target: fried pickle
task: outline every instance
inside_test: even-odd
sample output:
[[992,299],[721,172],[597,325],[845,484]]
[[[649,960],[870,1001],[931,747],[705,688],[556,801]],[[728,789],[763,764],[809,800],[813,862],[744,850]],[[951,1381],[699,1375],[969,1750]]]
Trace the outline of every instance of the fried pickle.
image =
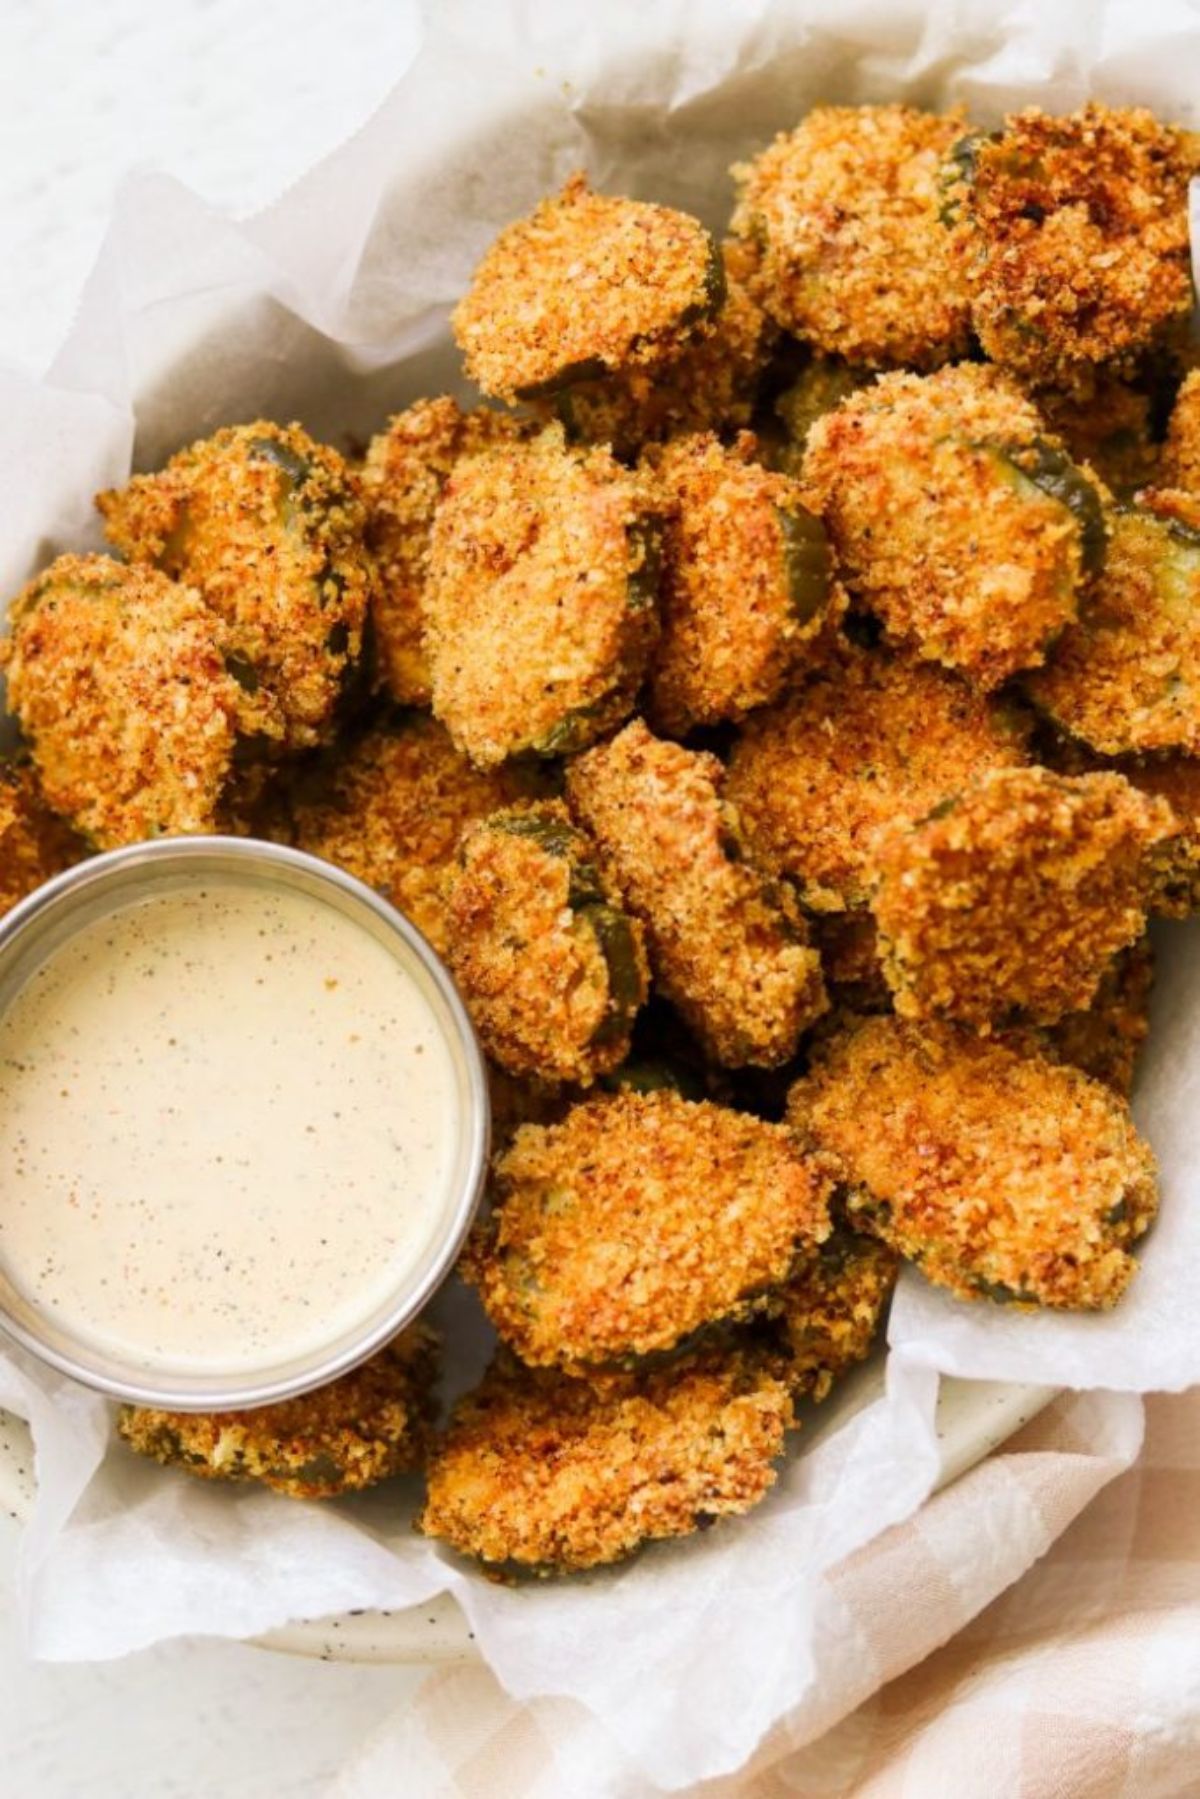
[[1176,488],[1194,494],[1200,494],[1200,369],[1193,369],[1187,375],[1180,388],[1169,421],[1159,478],[1163,487]]
[[1044,1034],[1052,1053],[1128,1099],[1132,1091],[1138,1058],[1149,1032],[1149,1004],[1153,980],[1153,956],[1149,938],[1144,936],[1115,957],[1101,979],[1090,1006],[1065,1014]]
[[784,1352],[783,1370],[794,1394],[820,1401],[827,1397],[836,1381],[868,1355],[887,1309],[900,1264],[896,1252],[878,1240],[838,1228],[792,1280],[773,1297],[778,1312],[773,1323]]
[[49,809],[32,768],[28,764],[0,761],[0,917],[46,881],[81,860],[86,854],[86,844]]

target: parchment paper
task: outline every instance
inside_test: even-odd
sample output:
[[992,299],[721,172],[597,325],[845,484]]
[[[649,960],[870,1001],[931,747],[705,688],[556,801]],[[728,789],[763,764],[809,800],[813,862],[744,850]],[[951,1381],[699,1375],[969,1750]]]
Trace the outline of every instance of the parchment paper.
[[[493,232],[582,163],[602,185],[687,206],[719,225],[731,203],[726,167],[819,101],[909,99],[932,105],[961,101],[986,124],[1017,103],[1067,108],[1091,94],[1196,124],[1197,14],[1186,4],[944,4],[666,0],[656,5],[568,0],[442,0],[415,63],[362,132],[256,220],[234,226],[167,178],[144,176],[126,186],[69,340],[41,385],[0,375],[0,591],[9,593],[52,553],[98,543],[91,494],[219,424],[264,414],[301,421],[334,441],[364,437],[409,398],[459,384],[445,316]],[[1200,1098],[1200,941],[1189,926],[1168,930],[1154,1036],[1137,1107],[1162,1161],[1165,1205],[1132,1297],[1114,1316],[1076,1321],[955,1306],[906,1276],[894,1313],[886,1395],[847,1422],[834,1418],[754,1517],[587,1581],[507,1590],[485,1582],[409,1533],[404,1498],[391,1489],[355,1505],[301,1506],[258,1492],[216,1489],[140,1464],[108,1441],[109,1407],[12,1353],[0,1359],[0,1402],[33,1421],[40,1494],[19,1573],[30,1647],[48,1659],[112,1657],[174,1633],[251,1634],[288,1619],[353,1607],[398,1607],[453,1589],[501,1680],[516,1695],[557,1694],[581,1700],[656,1782],[678,1787],[739,1765],[771,1722],[817,1695],[847,1654],[820,1600],[823,1570],[918,1505],[934,1480],[936,1371],[1133,1391],[1200,1381],[1200,1309],[1190,1303],[1190,1271],[1200,1265],[1200,1212],[1192,1128]],[[459,1379],[481,1349],[447,1301]],[[1128,1438],[1132,1415],[1112,1405]]]

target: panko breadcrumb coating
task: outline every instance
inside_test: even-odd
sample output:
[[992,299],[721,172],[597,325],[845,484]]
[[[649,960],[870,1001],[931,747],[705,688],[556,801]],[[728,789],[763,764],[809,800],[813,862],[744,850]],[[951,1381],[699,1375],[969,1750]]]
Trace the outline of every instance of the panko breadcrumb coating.
[[895,995],[896,1010],[906,1017],[951,1017],[983,1028],[1015,1017],[1046,1024],[1090,1004],[1112,956],[1137,939],[1145,928],[1151,853],[1178,830],[1168,804],[1137,792],[1122,776],[1105,772],[1065,778],[1043,768],[995,771],[918,823],[894,826],[878,843],[879,884],[873,902],[885,973]]
[[214,1413],[174,1412],[125,1406],[118,1417],[118,1433],[135,1452],[204,1479],[254,1480],[292,1499],[325,1499],[356,1492],[422,1465],[431,1435],[438,1361],[437,1337],[427,1326],[415,1323],[365,1363],[327,1385],[298,1397],[249,1410]]
[[8,703],[28,740],[46,802],[99,849],[109,849],[165,834],[213,832],[232,768],[243,694],[227,667],[223,626],[198,593],[147,567],[129,567],[101,555],[61,556],[17,596],[9,611],[10,634],[0,651],[8,682]]
[[762,265],[757,294],[773,318],[790,333],[822,350],[874,368],[907,364],[927,369],[965,352],[968,342],[966,293],[939,216],[941,163],[965,128],[961,115],[936,116],[899,105],[815,108],[791,133],[781,133],[754,161],[733,168],[740,192],[732,228],[761,247]]
[[1149,1004],[1153,980],[1153,956],[1149,938],[1145,936],[1115,957],[1101,980],[1089,1008],[1066,1014],[1044,1034],[1053,1053],[1127,1098],[1131,1095],[1138,1058],[1149,1032]]
[[1082,617],[1061,636],[1046,667],[1026,677],[1025,688],[1035,705],[1060,728],[1105,755],[1177,750],[1189,755],[1200,754],[1200,525],[1187,522],[1187,510],[1196,503],[1179,491],[1144,492],[1139,506],[1112,514],[1105,569]]
[[838,358],[814,355],[791,382],[775,397],[772,410],[786,432],[787,450],[779,462],[788,473],[800,474],[810,433],[817,420],[838,407],[853,394],[871,382],[872,376]]
[[1149,390],[1101,373],[1096,378],[1093,391],[1086,399],[1045,389],[1036,394],[1036,403],[1048,427],[1062,440],[1071,459],[1077,464],[1087,464],[1119,500],[1131,499],[1137,491],[1159,479],[1160,448],[1153,431],[1153,399]]
[[830,580],[830,558],[822,526],[804,506],[798,482],[750,462],[747,442],[727,450],[710,434],[677,438],[647,461],[661,488],[667,509],[662,544],[661,635],[651,668],[649,687],[652,717],[671,735],[682,736],[695,726],[742,718],[749,711],[776,698],[793,670],[802,663],[836,602]]
[[588,1085],[626,1058],[635,1015],[648,995],[649,979],[641,924],[625,914],[598,866],[592,842],[574,826],[562,802],[548,801],[497,812],[465,832],[447,886],[448,962],[486,1053],[514,1075]]
[[1187,188],[1195,157],[1183,132],[1161,124],[1148,111],[1089,105],[1069,116],[1050,116],[1033,107],[1007,117],[1002,133],[971,139],[948,172],[947,214],[955,257],[970,295],[971,322],[987,355],[1030,381],[1087,393],[1097,365],[1118,373],[1130,372],[1134,359],[1189,313],[1192,301],[1188,239]]
[[722,1346],[691,1355],[669,1365],[601,1378],[576,1379],[548,1369],[528,1370],[501,1356],[479,1387],[459,1402],[429,1461],[427,1502],[417,1524],[424,1533],[490,1565],[543,1574],[585,1569],[621,1560],[647,1541],[691,1534],[723,1516],[746,1513],[768,1493],[794,1417],[789,1391],[762,1350]]
[[239,685],[239,727],[271,748],[290,752],[314,747],[332,735],[361,656],[373,571],[363,543],[366,513],[345,463],[335,451],[316,442],[297,423],[286,427],[263,420],[224,428],[178,452],[159,473],[141,475],[96,499],[111,543],[131,561],[150,564],[195,588],[225,624],[226,664]]
[[597,840],[603,865],[629,908],[645,925],[652,973],[658,989],[678,1010],[715,1060],[728,1066],[780,1066],[794,1056],[801,1034],[827,1007],[817,952],[810,945],[793,893],[746,860],[735,811],[723,797],[724,770],[715,756],[657,740],[638,719],[612,740],[573,761],[567,773],[567,794],[571,810]]
[[46,881],[84,858],[87,847],[47,806],[32,769],[26,764],[0,761],[0,917]]
[[841,576],[862,605],[879,616],[890,638],[956,670],[983,688],[994,688],[1020,669],[1039,666],[1057,635],[1076,617],[1085,579],[1099,568],[1105,540],[1099,487],[1046,432],[1033,405],[998,370],[964,363],[924,377],[903,373],[882,376],[814,424],[802,468],[807,499],[825,518]]
[[877,835],[896,820],[918,818],[985,771],[1026,762],[1026,725],[1016,710],[982,697],[942,670],[884,651],[868,651],[846,643],[824,669],[815,672],[781,703],[750,717],[731,755],[727,789],[757,859],[796,883],[805,906],[823,912],[865,907],[875,883]]
[[460,749],[482,768],[525,750],[547,755],[564,754],[591,742],[629,714],[657,634],[657,505],[647,482],[623,469],[604,448],[576,452],[565,449],[560,428],[550,427],[531,443],[500,448],[461,460],[450,476],[433,528],[426,595],[426,646],[431,670],[434,708]]
[[384,894],[415,923],[439,953],[446,953],[447,937],[444,884],[464,827],[535,791],[532,777],[523,769],[480,772],[458,753],[444,729],[425,714],[407,713],[371,728],[332,760],[302,774],[289,795],[287,838],[297,847],[332,862]]
[[465,413],[450,396],[421,400],[395,416],[371,441],[359,478],[367,510],[366,541],[378,571],[371,608],[379,685],[400,705],[428,705],[431,697],[430,678],[423,642],[425,585],[428,578],[429,541],[436,508],[454,465],[465,455],[520,437],[529,427],[511,415],[484,408]]
[[1129,781],[1142,791],[1168,801],[1178,826],[1178,834],[1163,843],[1153,857],[1151,911],[1162,916],[1184,919],[1200,909],[1200,757],[1167,755],[1155,758],[1126,759],[1119,765]]
[[960,1296],[1072,1309],[1107,1308],[1118,1300],[1136,1269],[1129,1247],[1150,1225],[1157,1207],[1155,1162],[1121,1098],[1077,1069],[951,1024],[923,1024],[881,1016],[830,1042],[810,1074],[793,1088],[788,1112],[839,1164],[851,1219],[918,1264],[924,1275]]
[[1179,390],[1168,426],[1159,479],[1164,486],[1200,495],[1200,369],[1193,369],[1186,376]]
[[662,1090],[597,1096],[575,1105],[558,1125],[522,1127],[494,1167],[493,1212],[473,1232],[462,1266],[501,1337],[525,1363],[575,1370],[621,1364],[630,1357],[670,1349],[708,1324],[749,1314],[769,1290],[786,1280],[802,1257],[829,1234],[827,1169],[784,1127],[706,1101],[692,1102]]
[[878,1240],[842,1229],[837,1229],[796,1276],[774,1296],[778,1314],[775,1324],[785,1355],[784,1371],[794,1393],[820,1401],[826,1398],[837,1380],[868,1355],[889,1303],[900,1263],[896,1252]]
[[576,172],[558,193],[500,233],[474,272],[470,288],[453,312],[452,323],[468,375],[488,394],[508,400],[536,398],[632,365],[651,367],[671,360],[689,338],[708,329],[726,295],[720,250],[699,220],[664,206],[593,193],[584,174]]

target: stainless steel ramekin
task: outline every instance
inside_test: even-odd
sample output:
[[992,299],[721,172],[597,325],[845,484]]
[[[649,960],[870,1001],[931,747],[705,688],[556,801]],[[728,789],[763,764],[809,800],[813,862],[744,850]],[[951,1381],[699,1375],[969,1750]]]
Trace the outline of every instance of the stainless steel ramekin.
[[0,1014],[33,973],[79,930],[137,901],[198,886],[219,877],[302,893],[341,911],[385,945],[418,984],[441,1029],[454,1071],[459,1125],[444,1213],[422,1255],[394,1291],[355,1326],[300,1358],[223,1375],[122,1358],[67,1331],[14,1287],[0,1262],[0,1328],[33,1354],[80,1382],[136,1404],[179,1410],[213,1411],[257,1406],[308,1391],[337,1377],[367,1358],[420,1312],[452,1267],[476,1209],[485,1178],[491,1115],[483,1060],[468,1017],[446,969],[420,933],[394,908],[360,881],[306,853],[255,840],[220,837],[180,837],[155,840],[99,855],[50,880],[0,920]]

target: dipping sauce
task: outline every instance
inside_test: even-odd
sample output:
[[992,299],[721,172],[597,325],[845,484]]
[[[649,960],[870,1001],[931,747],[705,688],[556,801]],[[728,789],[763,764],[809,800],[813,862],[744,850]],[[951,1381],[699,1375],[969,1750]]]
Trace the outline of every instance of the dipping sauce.
[[363,1321],[388,1298],[445,1227],[446,1194],[454,1177],[457,1106],[454,1065],[436,1014],[416,976],[363,924],[315,896],[249,880],[219,877],[139,898],[82,926],[34,970],[0,1017],[0,1268],[20,1294],[77,1338],[147,1366],[234,1372],[305,1355]]

